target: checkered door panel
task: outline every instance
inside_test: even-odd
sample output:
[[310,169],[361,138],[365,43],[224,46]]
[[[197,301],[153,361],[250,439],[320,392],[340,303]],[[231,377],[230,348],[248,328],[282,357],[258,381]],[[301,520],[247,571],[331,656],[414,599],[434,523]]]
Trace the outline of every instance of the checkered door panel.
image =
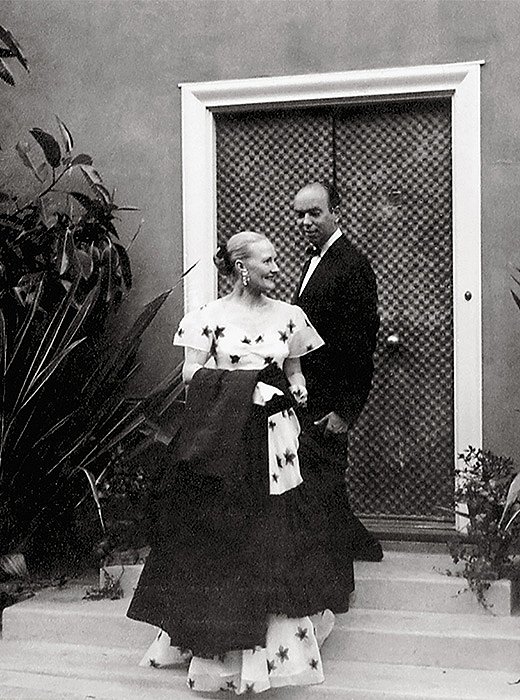
[[[351,240],[369,256],[378,280],[381,320],[373,390],[362,417],[352,436],[349,453],[349,479],[353,504],[357,511],[370,514],[443,517],[439,506],[448,509],[450,520],[453,512],[453,457],[454,451],[453,374],[451,143],[451,107],[449,98],[432,101],[398,103],[337,110],[335,122],[337,183],[345,199],[343,225]],[[398,335],[399,345],[391,347],[388,340],[391,335]]]
[[[251,229],[265,232],[276,245],[280,264],[279,298],[290,300],[302,267],[304,243],[298,234],[291,211],[291,200],[298,188],[310,180],[335,178],[344,202],[342,224],[349,237],[369,256],[378,278],[382,322],[376,357],[376,370],[372,394],[351,440],[348,475],[354,509],[363,514],[430,519],[453,510],[453,382],[451,188],[451,115],[449,98],[429,101],[312,109],[284,110],[217,115],[217,215],[219,239],[224,240],[237,231]],[[399,335],[400,343],[393,351],[386,343],[391,334]],[[219,280],[219,294],[229,291],[229,282]]]
[[[277,284],[277,297],[290,302],[305,258],[305,242],[299,234],[292,211],[292,199],[297,190],[310,180],[331,178],[333,169],[332,118],[330,113],[315,109],[294,111],[284,110],[216,116],[217,139],[217,229],[219,241],[227,240],[232,234],[245,230],[253,230],[267,235],[277,249],[280,272]],[[219,296],[230,291],[230,281],[221,277],[219,281]]]

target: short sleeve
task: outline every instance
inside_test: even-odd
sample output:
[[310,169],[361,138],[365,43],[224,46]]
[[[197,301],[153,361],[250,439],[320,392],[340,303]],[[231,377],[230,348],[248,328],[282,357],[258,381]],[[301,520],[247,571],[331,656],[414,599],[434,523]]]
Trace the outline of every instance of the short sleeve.
[[299,306],[292,306],[291,317],[288,326],[290,332],[290,336],[288,341],[289,349],[288,357],[300,357],[324,345],[324,341],[310,322],[304,311]]
[[207,352],[209,353],[211,349],[213,338],[213,331],[207,321],[207,315],[205,312],[205,306],[202,309],[187,313],[181,321],[173,339],[173,344],[180,346],[187,347]]

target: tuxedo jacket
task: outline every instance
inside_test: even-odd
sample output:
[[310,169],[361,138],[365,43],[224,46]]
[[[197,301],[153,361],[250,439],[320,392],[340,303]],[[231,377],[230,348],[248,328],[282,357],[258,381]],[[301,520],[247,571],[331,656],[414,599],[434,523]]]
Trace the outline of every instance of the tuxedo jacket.
[[355,421],[361,412],[370,391],[373,373],[373,356],[379,323],[376,279],[368,259],[342,235],[327,251],[313,273],[300,297],[299,290],[311,260],[304,265],[294,302],[303,309],[325,342],[325,345],[301,358],[302,370],[306,379],[308,392],[308,412],[314,420],[333,410],[348,421]]

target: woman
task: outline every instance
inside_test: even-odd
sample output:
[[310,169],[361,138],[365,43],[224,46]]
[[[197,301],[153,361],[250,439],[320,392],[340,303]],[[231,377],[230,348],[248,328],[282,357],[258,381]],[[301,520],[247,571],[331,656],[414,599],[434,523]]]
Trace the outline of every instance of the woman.
[[153,665],[175,660],[175,646],[193,653],[187,676],[190,689],[206,691],[233,690],[238,694],[287,685],[307,685],[324,681],[319,646],[331,628],[332,610],[346,612],[353,585],[351,561],[338,563],[333,544],[338,525],[327,520],[327,493],[319,471],[326,467],[319,452],[311,444],[300,450],[298,421],[292,406],[305,406],[307,395],[299,358],[324,344],[300,308],[271,298],[278,270],[273,246],[263,235],[246,231],[232,236],[214,259],[220,271],[235,278],[232,293],[184,316],[173,342],[186,348],[183,378],[189,388],[184,425],[174,447],[172,469],[165,474],[160,485],[152,549],[127,615],[151,623],[162,629],[144,660]]

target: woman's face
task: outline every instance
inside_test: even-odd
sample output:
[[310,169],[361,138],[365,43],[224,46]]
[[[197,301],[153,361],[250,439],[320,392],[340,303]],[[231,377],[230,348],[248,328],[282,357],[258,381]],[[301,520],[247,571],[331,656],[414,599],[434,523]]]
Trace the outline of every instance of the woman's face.
[[252,291],[257,291],[261,293],[271,293],[275,288],[276,284],[275,280],[279,270],[275,260],[276,256],[275,250],[272,244],[267,240],[263,240],[251,244],[249,248],[249,256],[243,262],[244,266],[249,274],[249,286]]

